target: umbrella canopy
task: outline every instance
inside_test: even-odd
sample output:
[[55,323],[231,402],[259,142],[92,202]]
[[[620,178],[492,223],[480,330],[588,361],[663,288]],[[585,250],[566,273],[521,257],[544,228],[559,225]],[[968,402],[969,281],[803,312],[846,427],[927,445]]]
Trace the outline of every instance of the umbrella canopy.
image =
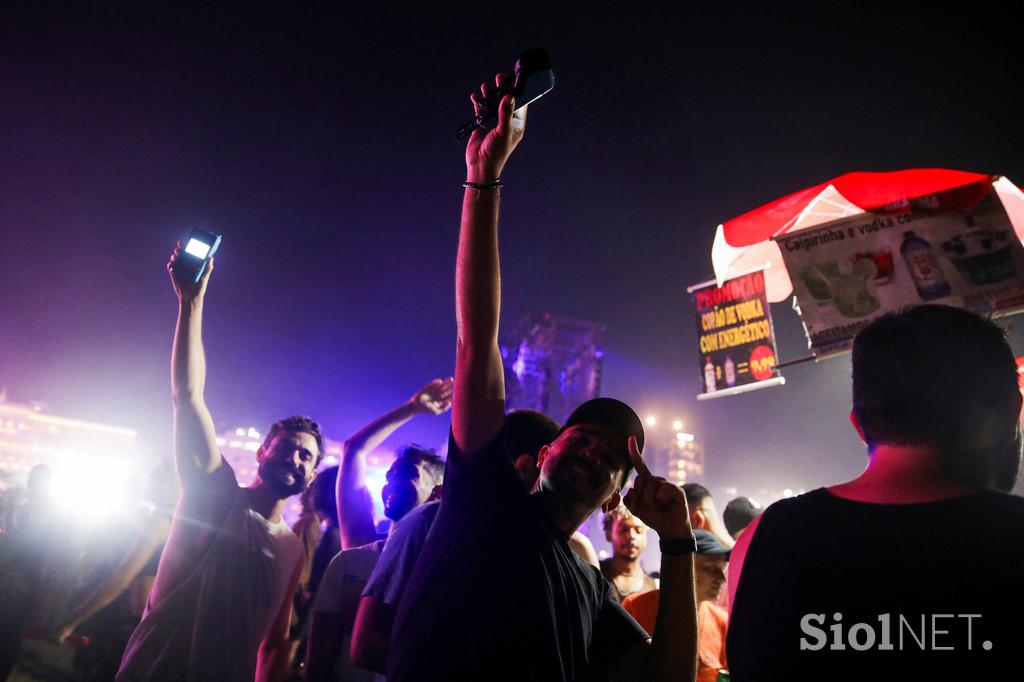
[[997,176],[945,169],[912,169],[890,172],[851,172],[776,200],[718,226],[712,250],[712,261],[718,283],[764,267],[767,295],[770,302],[783,302],[792,292],[792,284],[778,247],[772,238],[866,212],[879,213],[901,212],[918,204],[930,210],[966,210],[979,201],[994,187],[1010,218],[1018,238],[1024,239],[1024,194],[1007,179]]

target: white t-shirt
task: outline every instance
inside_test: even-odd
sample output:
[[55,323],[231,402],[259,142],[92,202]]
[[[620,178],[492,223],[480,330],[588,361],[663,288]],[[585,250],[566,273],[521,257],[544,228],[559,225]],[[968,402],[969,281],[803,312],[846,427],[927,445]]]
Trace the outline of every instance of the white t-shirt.
[[[174,532],[165,548],[152,592],[142,619],[128,642],[116,680],[120,682],[138,681],[253,682],[259,647],[288,596],[287,591],[298,570],[304,548],[283,520],[273,524],[250,507],[249,491],[234,484],[225,487],[225,493],[235,496],[205,555],[183,576],[170,575],[185,547],[179,547]],[[229,467],[224,479],[236,480]],[[189,523],[176,514],[175,523]]]
[[[336,613],[340,611],[343,598],[349,596],[359,599],[370,577],[382,551],[384,541],[377,541],[363,546],[341,551],[332,559],[325,572],[317,591],[313,607],[314,612]],[[338,682],[383,682],[386,678],[371,671],[351,665],[349,657],[351,641],[350,633],[345,633],[341,649],[333,665],[334,679]]]

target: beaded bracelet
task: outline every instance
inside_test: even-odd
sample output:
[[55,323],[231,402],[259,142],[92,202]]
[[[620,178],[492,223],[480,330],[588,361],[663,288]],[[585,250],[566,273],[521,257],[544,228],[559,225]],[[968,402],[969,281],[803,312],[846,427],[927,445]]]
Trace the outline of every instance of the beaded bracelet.
[[468,181],[464,182],[462,186],[467,189],[485,190],[486,189],[499,189],[503,187],[503,183],[501,179],[500,179],[485,183],[476,183]]

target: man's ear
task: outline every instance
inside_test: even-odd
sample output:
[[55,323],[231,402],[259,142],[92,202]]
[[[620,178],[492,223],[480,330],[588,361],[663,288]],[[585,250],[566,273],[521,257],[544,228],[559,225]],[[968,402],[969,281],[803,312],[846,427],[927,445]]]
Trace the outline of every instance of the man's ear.
[[709,524],[707,515],[702,509],[698,509],[691,512],[691,524],[694,529],[707,529]]
[[608,513],[620,506],[621,500],[620,492],[616,491],[603,503],[601,508],[604,513]]
[[263,445],[260,445],[256,452],[256,460],[259,464],[263,459],[266,453],[266,451]]
[[861,441],[867,444],[867,442],[863,432],[863,430],[855,414],[854,410],[851,409],[849,417],[851,424],[858,435]]
[[427,501],[442,500],[443,486],[444,485],[440,484],[434,486],[429,497]]
[[534,480],[538,466],[538,461],[533,457],[527,454],[520,454],[513,462],[515,468],[524,480]]
[[542,463],[543,463],[550,449],[550,445],[543,445],[538,452],[535,465],[538,470],[542,467]]

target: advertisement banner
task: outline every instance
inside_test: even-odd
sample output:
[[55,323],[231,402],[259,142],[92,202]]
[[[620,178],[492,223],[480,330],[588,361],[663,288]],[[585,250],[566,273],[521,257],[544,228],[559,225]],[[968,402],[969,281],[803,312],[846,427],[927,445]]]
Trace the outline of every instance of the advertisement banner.
[[[849,350],[854,336],[874,318],[911,304],[938,303],[969,309],[980,314],[1004,313],[1024,308],[1024,250],[994,190],[978,203],[963,212],[937,212],[928,210],[929,197],[918,199],[905,212],[861,214],[776,238],[791,279],[810,346],[816,356]],[[939,197],[932,197],[935,206],[940,206]]]
[[726,281],[720,288],[713,281],[692,287],[688,290],[695,305],[700,360],[702,392],[699,399],[729,395],[766,386],[784,383],[775,368],[778,362],[769,304],[766,297],[763,271],[757,271]]

